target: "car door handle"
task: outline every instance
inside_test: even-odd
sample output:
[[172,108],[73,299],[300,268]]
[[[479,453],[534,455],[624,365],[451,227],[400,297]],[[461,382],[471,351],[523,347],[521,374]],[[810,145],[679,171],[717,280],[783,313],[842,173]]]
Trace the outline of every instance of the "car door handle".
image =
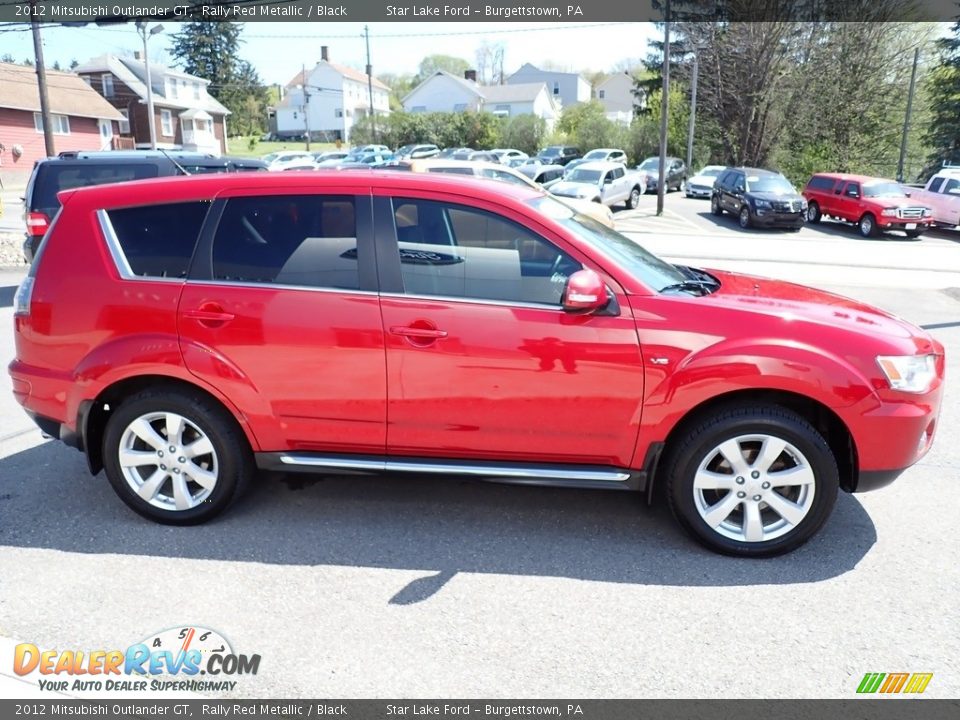
[[196,309],[186,310],[183,314],[185,318],[198,321],[199,323],[208,327],[218,327],[234,319],[234,314],[226,312],[219,305],[208,303]]
[[390,326],[390,333],[406,337],[425,339],[437,339],[447,337],[448,332],[434,328],[407,326]]

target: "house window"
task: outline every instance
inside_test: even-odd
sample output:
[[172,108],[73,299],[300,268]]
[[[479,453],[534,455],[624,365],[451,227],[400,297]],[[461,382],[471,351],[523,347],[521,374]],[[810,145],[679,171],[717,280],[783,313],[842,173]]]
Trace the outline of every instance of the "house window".
[[344,114],[342,109],[336,109],[335,114],[336,117],[343,117]]
[[176,89],[177,91],[176,81],[172,79],[168,78],[165,81],[165,85],[166,95],[168,98],[175,99],[177,95]]
[[123,115],[124,119],[119,122],[119,132],[122,134],[130,134],[129,109],[120,109],[119,112]]
[[299,112],[295,111],[293,113],[293,119],[296,120],[298,119],[298,113]]
[[193,83],[193,97],[197,100],[201,99],[201,87],[200,83]]
[[184,133],[193,131],[195,123],[193,119],[181,119],[181,128]]
[[113,138],[113,133],[112,122],[109,120],[99,120],[98,123],[100,135],[103,140],[109,140]]
[[467,103],[460,103],[454,105],[454,111],[457,112],[461,112],[466,111],[467,107]]
[[92,80],[90,76],[86,75],[82,75],[81,78],[88,86],[92,86]]
[[598,98],[600,99],[604,99],[605,97],[605,90],[602,90],[602,89],[598,91]]
[[113,97],[115,93],[114,92],[114,87],[113,78],[111,74],[105,74],[101,75],[103,92],[104,97]]
[[495,106],[495,114],[502,115],[510,115],[510,104],[499,104]]
[[554,81],[553,84],[553,94],[555,95],[559,95],[560,91],[559,81]]
[[170,110],[163,109],[160,113],[162,134],[165,136],[172,136],[174,135],[172,114]]
[[426,106],[416,106],[412,107],[411,112],[417,113],[420,112],[426,112]]
[[[50,116],[51,120],[51,125],[53,133],[57,135],[70,135],[70,130],[69,119],[66,115],[54,114]],[[35,112],[34,117],[35,128],[37,132],[42,133],[43,129],[42,117],[41,113]]]

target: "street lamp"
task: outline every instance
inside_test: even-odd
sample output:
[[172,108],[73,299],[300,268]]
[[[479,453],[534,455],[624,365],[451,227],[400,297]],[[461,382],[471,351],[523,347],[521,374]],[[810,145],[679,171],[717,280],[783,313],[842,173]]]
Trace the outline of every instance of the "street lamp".
[[157,150],[154,110],[152,91],[151,73],[149,64],[147,42],[149,37],[162,32],[164,26],[157,24],[148,30],[148,22],[140,20],[136,22],[137,28],[141,35],[143,40],[143,58],[145,66],[145,73],[147,93],[148,120],[151,150]]

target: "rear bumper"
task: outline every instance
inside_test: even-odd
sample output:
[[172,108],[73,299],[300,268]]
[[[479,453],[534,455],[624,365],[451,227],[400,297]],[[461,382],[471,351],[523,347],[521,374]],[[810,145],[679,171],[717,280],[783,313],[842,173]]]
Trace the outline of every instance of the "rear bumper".
[[83,451],[84,447],[82,437],[76,432],[65,424],[54,419],[37,414],[27,410],[28,415],[40,429],[44,436],[59,440],[70,447]]

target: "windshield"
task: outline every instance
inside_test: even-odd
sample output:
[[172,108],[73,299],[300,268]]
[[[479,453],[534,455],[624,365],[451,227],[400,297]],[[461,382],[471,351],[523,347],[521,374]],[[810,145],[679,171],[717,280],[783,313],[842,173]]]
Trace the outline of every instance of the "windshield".
[[659,168],[659,158],[651,158],[644,161],[639,167],[639,169],[648,170],[654,170]]
[[718,167],[705,167],[697,174],[701,176],[715,177],[719,176],[722,172],[724,168]]
[[894,182],[883,182],[864,185],[863,190],[864,197],[907,197],[901,185]]
[[549,196],[541,196],[531,199],[528,203],[588,243],[596,247],[626,268],[634,276],[658,292],[668,286],[684,282],[688,278],[676,268],[649,252],[640,245],[591,218],[577,213],[567,205]]
[[585,160],[605,159],[607,155],[607,151],[603,150],[594,150],[587,153],[584,157]]
[[561,154],[561,149],[558,147],[548,147],[541,152],[539,156],[546,157],[557,156]]
[[777,194],[797,194],[797,192],[787,179],[781,176],[749,176],[747,179],[747,190],[750,192],[765,192]]
[[601,172],[597,170],[589,170],[578,168],[576,168],[567,175],[566,180],[570,182],[592,184],[598,184],[601,176]]
[[261,159],[266,163],[270,163],[278,157],[280,153],[274,152],[263,156]]

